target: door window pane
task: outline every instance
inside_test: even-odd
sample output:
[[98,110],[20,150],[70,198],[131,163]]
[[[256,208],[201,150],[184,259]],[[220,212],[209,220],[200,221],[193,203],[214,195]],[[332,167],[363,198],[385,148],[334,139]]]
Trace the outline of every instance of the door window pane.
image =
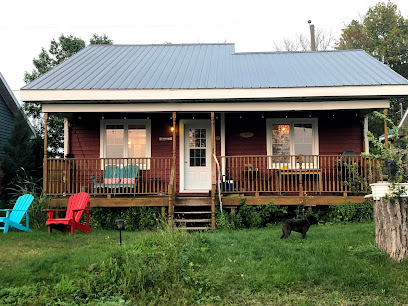
[[206,129],[189,129],[189,143],[190,151],[189,149],[190,159],[190,166],[193,167],[199,167],[197,166],[205,167],[206,165]]

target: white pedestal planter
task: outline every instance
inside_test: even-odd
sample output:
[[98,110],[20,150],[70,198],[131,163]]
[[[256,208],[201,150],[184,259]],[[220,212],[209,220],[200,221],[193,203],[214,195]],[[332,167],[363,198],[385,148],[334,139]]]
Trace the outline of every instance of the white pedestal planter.
[[[387,194],[391,192],[390,188],[391,184],[388,182],[380,182],[376,183],[370,184],[372,191],[372,196],[373,200],[379,200],[385,196]],[[406,191],[405,194],[401,195],[403,197],[408,197],[408,183],[402,183],[398,185],[404,186]]]

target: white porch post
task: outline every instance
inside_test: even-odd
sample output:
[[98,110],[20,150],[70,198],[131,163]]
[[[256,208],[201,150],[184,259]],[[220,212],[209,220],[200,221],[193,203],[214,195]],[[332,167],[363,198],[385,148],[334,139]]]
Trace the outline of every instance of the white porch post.
[[[220,116],[221,134],[221,156],[225,156],[226,147],[225,146],[225,114],[223,111]],[[221,170],[223,177],[226,173],[226,171],[225,158],[222,158],[221,161]]]
[[64,156],[65,156],[70,153],[70,146],[69,131],[70,123],[68,119],[66,118],[64,118]]
[[216,184],[216,180],[215,173],[216,175],[215,162],[215,131],[215,120],[214,112],[211,112],[211,181],[212,185],[211,194],[211,227],[214,231],[216,225],[215,222],[215,200]]
[[367,154],[369,154],[369,142],[367,134],[368,130],[368,115],[365,115],[364,118],[364,152]]

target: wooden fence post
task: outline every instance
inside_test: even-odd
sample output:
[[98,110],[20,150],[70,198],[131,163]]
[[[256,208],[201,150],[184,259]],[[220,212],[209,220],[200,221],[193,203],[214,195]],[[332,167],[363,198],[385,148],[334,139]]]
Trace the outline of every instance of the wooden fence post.
[[300,154],[299,157],[299,171],[300,169],[299,174],[299,196],[303,196],[303,186],[302,169],[302,154]]
[[176,182],[177,177],[176,172],[176,112],[173,112],[172,115],[173,123],[172,144],[173,145],[172,150],[172,168],[169,187],[168,191],[169,193],[168,221],[169,225],[172,226],[173,224],[173,219],[174,211]]

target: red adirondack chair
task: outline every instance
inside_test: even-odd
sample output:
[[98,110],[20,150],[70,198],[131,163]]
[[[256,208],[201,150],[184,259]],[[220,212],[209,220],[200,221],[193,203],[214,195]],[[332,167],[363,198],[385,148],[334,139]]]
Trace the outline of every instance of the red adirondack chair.
[[[90,205],[89,200],[90,194],[82,192],[70,196],[68,204],[67,209],[44,209],[43,211],[47,212],[48,216],[48,219],[46,223],[48,227],[48,232],[51,233],[53,228],[57,229],[61,231],[66,232],[70,231],[72,235],[75,234],[75,230],[77,229],[84,232],[90,232],[92,231],[89,225],[89,219]],[[57,211],[66,211],[66,215],[65,218],[54,218],[53,213]],[[86,225],[79,222],[84,211],[86,214]]]

